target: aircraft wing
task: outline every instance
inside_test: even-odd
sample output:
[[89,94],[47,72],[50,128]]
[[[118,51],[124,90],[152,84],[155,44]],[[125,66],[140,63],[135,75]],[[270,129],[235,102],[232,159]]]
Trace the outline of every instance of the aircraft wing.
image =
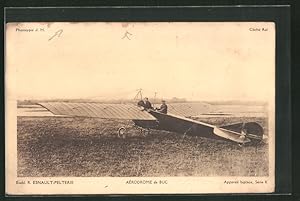
[[186,117],[194,117],[204,115],[226,115],[237,116],[258,117],[265,117],[266,115],[266,110],[265,106],[261,105],[241,105],[228,105],[215,105],[202,102],[187,102],[185,103],[169,103],[168,106],[168,113]]
[[157,119],[146,111],[144,111],[136,105],[130,104],[113,104],[91,103],[81,103],[59,102],[45,102],[43,103],[37,103],[56,115],[72,116],[85,117],[94,117],[108,119],[118,119],[141,120],[155,120]]
[[196,116],[202,114],[208,113],[209,112],[211,108],[209,104],[200,102],[196,102],[192,103],[172,103],[168,104],[168,113],[186,117]]

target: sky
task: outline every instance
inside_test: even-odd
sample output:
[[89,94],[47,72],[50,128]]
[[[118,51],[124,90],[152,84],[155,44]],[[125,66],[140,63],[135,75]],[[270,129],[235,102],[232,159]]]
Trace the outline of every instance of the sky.
[[[143,89],[144,96],[153,97],[156,91],[156,98],[169,98],[176,97],[191,100],[236,100],[265,101],[274,98],[275,82],[275,25],[270,22],[249,23],[245,22],[208,23],[204,22],[116,23],[9,23],[6,27],[6,54],[5,59],[6,81],[6,88],[19,99],[52,99],[56,98],[79,99],[117,99],[124,98],[133,99],[139,88]],[[15,80],[15,85],[10,83],[10,79]]]

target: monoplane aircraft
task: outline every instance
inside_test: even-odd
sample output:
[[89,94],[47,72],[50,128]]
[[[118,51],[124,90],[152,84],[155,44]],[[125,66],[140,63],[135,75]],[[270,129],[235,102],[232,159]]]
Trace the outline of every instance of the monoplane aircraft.
[[[181,103],[170,105],[167,114],[164,114],[154,109],[150,109],[146,110],[143,108],[131,103],[123,104],[86,103],[58,102],[46,102],[38,104],[40,105],[56,115],[99,118],[108,119],[123,119],[132,120],[136,126],[149,130],[153,129],[169,131],[181,134],[184,136],[189,135],[229,141],[237,143],[241,145],[248,143],[255,143],[260,142],[265,138],[264,131],[261,125],[256,122],[239,123],[223,126],[217,126],[192,119],[191,117],[199,114],[199,110],[205,110],[206,105],[204,104],[200,105],[195,103]],[[122,127],[118,129],[118,136],[124,136],[126,132],[126,128]]]

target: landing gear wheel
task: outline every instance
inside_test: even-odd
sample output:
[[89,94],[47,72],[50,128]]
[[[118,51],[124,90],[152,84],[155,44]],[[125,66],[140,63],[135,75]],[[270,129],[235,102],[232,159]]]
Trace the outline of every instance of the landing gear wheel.
[[126,128],[124,127],[120,127],[118,130],[118,137],[121,138],[125,138]]

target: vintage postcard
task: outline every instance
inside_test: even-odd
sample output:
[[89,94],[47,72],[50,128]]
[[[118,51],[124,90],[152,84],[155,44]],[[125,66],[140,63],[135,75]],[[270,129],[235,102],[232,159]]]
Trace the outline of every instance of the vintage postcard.
[[41,23],[7,23],[5,34],[5,80],[6,156],[6,194],[12,195],[95,194],[189,194],[224,193],[267,193],[274,192],[275,184],[275,121],[275,24],[271,22],[134,22],[130,23],[112,22],[92,22],[76,23],[59,22]]

